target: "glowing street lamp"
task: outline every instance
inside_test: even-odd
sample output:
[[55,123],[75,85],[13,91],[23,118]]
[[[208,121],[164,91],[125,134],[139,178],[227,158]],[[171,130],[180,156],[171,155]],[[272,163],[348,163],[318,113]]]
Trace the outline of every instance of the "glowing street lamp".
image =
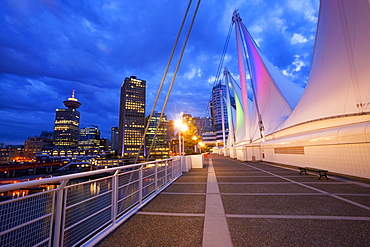
[[[174,121],[176,122],[174,123],[175,127],[179,129],[179,153],[181,156],[183,152],[184,154],[184,135],[181,142],[181,135],[182,135],[188,130],[188,126],[186,124],[185,125],[181,119],[179,119]],[[180,147],[182,146],[182,148]],[[182,145],[181,144],[182,142]]]
[[[197,145],[194,145],[194,152],[197,152]],[[192,140],[194,140],[194,141],[198,139],[195,135],[194,137],[193,135]]]
[[205,146],[206,145],[202,142],[199,142],[198,145],[199,145],[200,153],[202,153],[201,148]]

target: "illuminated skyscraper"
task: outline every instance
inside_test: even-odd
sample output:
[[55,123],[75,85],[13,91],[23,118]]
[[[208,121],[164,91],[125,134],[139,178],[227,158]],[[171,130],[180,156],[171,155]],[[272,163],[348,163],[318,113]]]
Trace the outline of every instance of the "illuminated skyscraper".
[[75,98],[75,92],[73,89],[72,93],[72,97],[62,103],[69,109],[56,109],[56,116],[54,126],[54,138],[53,145],[57,147],[68,148],[76,148],[78,144],[79,129],[80,113],[76,109],[80,107],[81,103]]
[[100,144],[100,131],[98,128],[98,126],[92,125],[91,126],[83,128],[79,130],[79,135],[78,148],[81,149],[88,149],[99,148]]
[[[154,142],[150,155],[151,158],[158,159],[168,158],[169,156],[169,151],[170,151],[167,139],[167,128],[168,124],[167,120],[167,116],[163,115],[161,119],[160,118],[161,113],[154,113],[151,119],[146,137],[146,146],[148,153],[151,147],[154,138]],[[156,135],[155,139],[154,137],[158,123],[160,120],[160,124],[158,129]],[[149,116],[148,115],[147,120],[148,121],[149,120]]]
[[219,84],[212,88],[212,99],[210,103],[211,111],[212,122],[213,124],[216,137],[216,141],[223,142],[223,129],[222,125],[224,122],[225,133],[225,137],[227,140],[228,134],[228,122],[226,104],[224,97],[226,93],[226,86],[224,85]]
[[135,75],[130,77],[126,77],[121,87],[120,105],[119,128],[119,133],[118,154],[122,157],[134,157],[136,156],[144,134],[145,126],[145,107],[146,81],[144,80],[137,79]]
[[112,127],[111,130],[111,146],[112,150],[113,150],[117,151],[118,149],[118,144],[119,128],[117,127]]

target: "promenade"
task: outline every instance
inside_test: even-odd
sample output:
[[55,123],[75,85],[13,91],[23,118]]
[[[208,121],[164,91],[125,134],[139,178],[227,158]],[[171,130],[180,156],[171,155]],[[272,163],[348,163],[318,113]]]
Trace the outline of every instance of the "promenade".
[[211,154],[209,159],[205,159],[207,167],[200,169],[193,169],[183,175],[147,205],[97,245],[101,247],[110,246],[197,246],[213,247],[244,246],[370,246],[370,184],[362,183],[330,176],[328,181],[323,177],[320,181],[316,175],[299,175],[299,169],[294,170],[259,162],[241,162],[222,156]]

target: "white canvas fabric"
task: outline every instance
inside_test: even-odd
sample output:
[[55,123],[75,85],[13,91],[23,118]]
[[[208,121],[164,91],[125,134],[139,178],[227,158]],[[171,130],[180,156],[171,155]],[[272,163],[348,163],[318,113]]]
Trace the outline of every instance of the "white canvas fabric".
[[317,33],[315,43],[315,48],[308,83],[302,97],[293,112],[281,128],[285,128],[297,124],[313,120],[330,117],[370,111],[370,5],[368,0],[356,0],[352,1],[344,0],[326,0],[320,2],[320,8]]
[[277,68],[272,65],[262,53],[246,29],[244,25],[241,25],[247,50],[251,77],[254,89],[254,111],[257,111],[257,105],[258,107],[265,130],[265,134],[270,134],[277,130],[280,125],[285,122],[298,102],[303,92],[303,88],[292,82],[281,73]]

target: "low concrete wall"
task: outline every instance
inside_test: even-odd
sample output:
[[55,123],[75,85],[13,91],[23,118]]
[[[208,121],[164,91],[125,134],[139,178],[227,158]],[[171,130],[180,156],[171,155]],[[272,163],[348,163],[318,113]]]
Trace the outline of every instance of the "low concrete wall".
[[236,159],[237,157],[236,147],[234,146],[229,149],[230,151],[230,158]]
[[247,161],[247,153],[246,148],[244,145],[240,147],[236,147],[236,159],[242,161]]
[[[362,123],[344,124],[343,125],[298,133],[294,135],[272,139],[260,144],[261,152],[261,160],[273,163],[295,166],[308,166],[327,170],[336,174],[343,174],[363,178],[370,179],[370,120]],[[309,126],[315,124],[319,124],[320,121],[305,124],[304,126]],[[336,120],[336,119],[323,120],[323,121]],[[358,116],[360,117],[370,117],[370,116]]]
[[182,156],[181,158],[181,162],[182,172],[188,172],[192,167],[192,161],[190,156]]
[[203,168],[204,166],[204,154],[200,154],[202,155],[190,155],[192,164],[192,168]]
[[188,172],[190,169],[195,168],[203,168],[204,166],[204,154],[198,155],[192,155],[182,156],[181,158],[182,168],[182,172]]

